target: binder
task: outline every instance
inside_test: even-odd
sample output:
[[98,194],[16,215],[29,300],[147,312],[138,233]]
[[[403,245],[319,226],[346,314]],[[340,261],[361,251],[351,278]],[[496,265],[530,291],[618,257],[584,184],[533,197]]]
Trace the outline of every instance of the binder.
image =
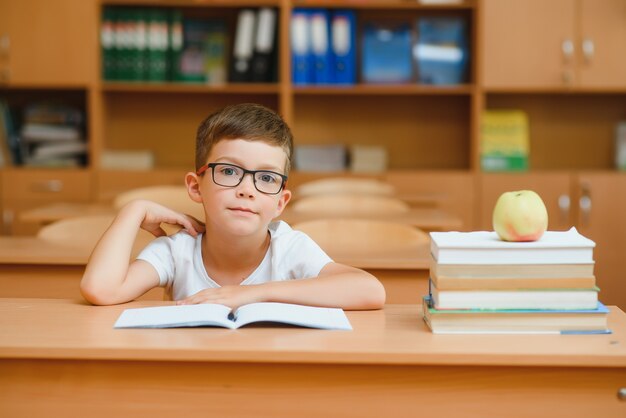
[[168,75],[166,78],[177,81],[181,80],[180,63],[181,56],[184,44],[183,25],[183,15],[181,11],[175,9],[170,14],[167,36],[168,36],[168,57],[166,61],[168,64],[166,67]]
[[458,84],[463,82],[467,79],[468,55],[468,42],[467,25],[464,19],[460,17],[422,17],[417,20],[416,26],[418,37],[414,52],[418,70],[419,83],[441,85]]
[[254,49],[255,23],[256,20],[255,11],[251,9],[242,9],[238,15],[237,24],[234,43],[233,54],[230,67],[230,76],[229,78],[231,82],[246,82],[251,80],[251,68]]
[[207,78],[207,69],[206,67],[208,44],[210,36],[216,29],[213,21],[201,19],[185,19],[183,23],[183,50],[180,56],[179,66],[178,70],[179,76],[178,80],[186,82],[193,82],[204,83]]
[[122,80],[126,81],[131,79],[131,59],[132,55],[131,51],[132,45],[132,27],[131,12],[127,9],[119,9],[117,12],[117,19],[115,25],[115,51],[117,67],[117,80]]
[[102,76],[104,80],[115,80],[117,77],[116,63],[115,30],[116,10],[112,7],[106,6],[103,10],[100,32],[100,38],[102,54]]
[[271,8],[259,8],[257,15],[257,21],[255,45],[252,63],[252,81],[259,82],[271,82],[276,80],[275,73],[276,75],[276,33],[277,11]]
[[313,82],[316,84],[325,84],[332,83],[330,36],[330,19],[328,10],[316,9],[309,14],[311,42],[311,51],[313,58]]
[[363,81],[367,83],[407,83],[413,80],[413,64],[411,55],[412,43],[412,32],[410,23],[399,22],[386,24],[382,23],[370,23],[365,26],[362,43],[363,47],[362,54],[362,73]]
[[292,81],[294,85],[305,85],[313,82],[312,67],[312,56],[310,53],[310,36],[308,10],[300,8],[293,9],[290,24],[290,36],[292,56]]
[[139,9],[132,9],[129,11],[130,29],[130,45],[129,68],[129,79],[136,81],[140,81],[144,79],[147,54],[147,34],[146,23],[143,10]]
[[356,84],[356,19],[355,12],[350,10],[344,10],[342,11],[336,11],[332,16],[331,20],[332,72],[332,78],[335,84]]
[[227,82],[227,68],[226,53],[228,41],[225,25],[220,21],[215,21],[210,32],[206,35],[205,56],[205,62],[206,84],[223,84]]

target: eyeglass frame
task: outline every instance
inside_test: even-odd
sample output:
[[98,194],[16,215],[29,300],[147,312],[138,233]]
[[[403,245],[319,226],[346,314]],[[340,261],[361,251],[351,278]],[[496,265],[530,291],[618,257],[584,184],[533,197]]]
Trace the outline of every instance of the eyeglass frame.
[[[251,174],[255,189],[259,192],[268,195],[277,195],[286,187],[288,178],[286,175],[269,170],[248,170],[235,164],[227,163],[207,163],[196,171],[196,175],[201,176],[211,167],[211,177],[214,184],[223,187],[228,187],[230,188],[239,186],[245,177],[246,174]],[[243,171],[243,174],[239,180],[238,183],[231,186],[224,185],[216,182],[215,177],[215,167],[220,165],[234,167]],[[256,183],[256,179],[255,175],[260,172],[263,173],[271,173],[279,176],[282,181],[280,187],[277,192],[273,193],[264,192],[259,189]]]

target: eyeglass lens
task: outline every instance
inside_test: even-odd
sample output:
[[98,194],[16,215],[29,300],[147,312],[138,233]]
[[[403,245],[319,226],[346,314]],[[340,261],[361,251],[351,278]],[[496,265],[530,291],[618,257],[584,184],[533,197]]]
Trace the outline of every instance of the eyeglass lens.
[[[234,187],[241,183],[245,174],[250,171],[244,169],[238,166],[227,164],[215,164],[213,167],[213,180],[216,184],[227,187]],[[277,173],[270,171],[253,171],[254,179],[253,183],[258,191],[268,194],[276,194],[281,190],[283,183],[283,178]]]

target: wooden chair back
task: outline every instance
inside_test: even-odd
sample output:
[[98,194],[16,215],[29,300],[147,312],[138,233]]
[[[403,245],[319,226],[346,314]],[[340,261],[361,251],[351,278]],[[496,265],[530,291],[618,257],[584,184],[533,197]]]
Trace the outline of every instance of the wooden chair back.
[[410,225],[388,221],[360,219],[318,219],[294,224],[292,228],[304,232],[317,242],[319,246],[329,253],[344,253],[348,251],[353,254],[366,255],[370,254],[375,257],[382,252],[389,254],[409,247],[417,247],[421,245],[428,245],[430,239],[427,233]]
[[202,221],[204,220],[204,213],[202,204],[192,201],[189,196],[187,190],[184,186],[177,186],[164,185],[160,186],[153,186],[133,189],[119,194],[113,199],[113,205],[117,210],[134,199],[145,199],[150,200],[177,211],[193,216]]
[[291,205],[291,209],[295,212],[306,213],[314,213],[318,215],[322,215],[326,214],[330,216],[344,215],[348,216],[358,214],[395,214],[408,212],[410,208],[409,204],[399,199],[385,196],[349,195],[318,195],[307,197],[297,200]]
[[[43,227],[37,232],[37,238],[56,244],[71,248],[84,248],[93,249],[103,234],[111,224],[114,218],[114,215],[93,215],[89,216],[83,216],[65,219],[57,221]],[[132,254],[136,254],[150,242],[155,237],[147,231],[140,230],[135,241]]]
[[394,187],[390,184],[375,179],[359,178],[348,178],[338,177],[336,178],[328,178],[310,181],[302,184],[294,190],[294,196],[300,198],[318,195],[345,194],[388,196],[394,195]]

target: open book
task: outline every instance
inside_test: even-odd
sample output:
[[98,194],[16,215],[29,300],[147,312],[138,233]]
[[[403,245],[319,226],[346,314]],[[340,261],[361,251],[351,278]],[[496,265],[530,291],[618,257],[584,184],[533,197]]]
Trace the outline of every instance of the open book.
[[206,304],[171,306],[126,309],[120,316],[116,322],[113,328],[161,328],[214,326],[235,329],[252,323],[267,322],[280,323],[312,328],[344,330],[352,330],[351,324],[342,309],[317,307],[280,303],[268,302],[266,303],[254,303],[242,306],[233,312],[228,306],[217,304]]

